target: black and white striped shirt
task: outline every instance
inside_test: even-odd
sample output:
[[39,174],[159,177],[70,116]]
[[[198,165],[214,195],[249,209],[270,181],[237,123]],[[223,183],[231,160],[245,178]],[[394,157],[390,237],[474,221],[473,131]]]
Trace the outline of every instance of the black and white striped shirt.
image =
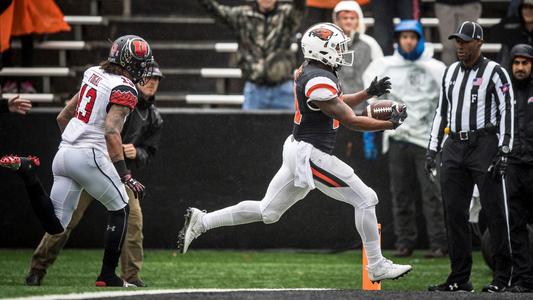
[[512,148],[514,123],[514,97],[511,82],[508,74],[505,69],[495,62],[481,56],[474,66],[466,69],[460,62],[455,62],[446,69],[443,77],[439,102],[433,122],[429,146],[429,150],[440,151],[446,127],[449,127],[450,131],[457,133],[481,129],[487,127],[494,126],[498,129],[499,137],[499,146],[505,145]]

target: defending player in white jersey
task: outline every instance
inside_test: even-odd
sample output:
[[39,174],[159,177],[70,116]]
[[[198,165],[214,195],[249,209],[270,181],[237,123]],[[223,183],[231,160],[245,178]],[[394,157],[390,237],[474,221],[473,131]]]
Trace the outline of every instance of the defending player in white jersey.
[[259,201],[243,201],[236,205],[209,213],[203,212],[195,208],[189,208],[185,216],[185,224],[179,235],[178,248],[184,254],[193,240],[210,229],[262,221],[267,224],[277,222],[282,214],[297,202],[305,197],[312,189],[317,188],[329,197],[350,204],[354,207],[356,227],[362,239],[368,259],[369,280],[376,281],[399,278],[411,270],[411,265],[398,265],[382,257],[375,210],[375,205],[379,202],[376,193],[356,176],[352,168],[331,154],[335,143],[335,136],[339,123],[352,130],[372,131],[393,129],[400,125],[407,116],[406,111],[394,106],[390,120],[385,121],[354,115],[352,108],[368,98],[386,93],[391,88],[388,78],[373,81],[369,88],[356,94],[343,95],[338,80],[337,70],[343,65],[351,65],[353,61],[353,51],[348,51],[349,40],[340,28],[330,23],[322,23],[313,26],[307,30],[302,39],[301,44],[306,61],[295,75],[295,113],[293,134],[287,138],[283,147],[283,164],[270,183],[263,199]]
[[138,36],[128,35],[116,39],[111,48],[108,59],[99,66],[91,67],[85,71],[80,90],[67,104],[56,119],[62,132],[62,141],[53,162],[54,183],[50,195],[45,192],[34,170],[39,164],[38,159],[31,157],[5,156],[0,161],[0,165],[15,170],[23,178],[33,208],[45,230],[50,234],[61,233],[69,223],[73,212],[77,206],[81,191],[85,189],[90,195],[102,203],[108,211],[107,228],[105,234],[105,248],[101,272],[96,281],[96,286],[131,286],[116,275],[115,272],[126,232],[129,209],[125,185],[135,193],[142,195],[144,187],[141,183],[132,178],[125,164],[121,137],[122,128],[126,117],[137,103],[137,92],[135,84],[142,81],[152,64],[153,57],[148,43]]

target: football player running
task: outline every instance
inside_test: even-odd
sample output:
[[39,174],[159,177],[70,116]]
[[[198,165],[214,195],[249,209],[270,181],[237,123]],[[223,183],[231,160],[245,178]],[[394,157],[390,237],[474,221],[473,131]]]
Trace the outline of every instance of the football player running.
[[132,286],[118,277],[115,273],[127,228],[127,221],[129,210],[125,185],[138,195],[143,195],[144,185],[132,178],[125,164],[121,136],[122,127],[127,116],[137,103],[136,83],[141,83],[152,64],[153,57],[150,47],[144,39],[133,35],[121,36],[113,42],[107,61],[98,66],[93,66],[85,71],[79,92],[71,99],[60,113],[57,120],[62,133],[62,140],[52,166],[54,181],[50,195],[47,195],[34,171],[39,164],[38,159],[31,157],[5,156],[0,161],[0,165],[14,170],[23,178],[33,208],[45,230],[50,234],[62,233],[70,221],[73,212],[77,206],[82,188],[105,206],[108,212],[108,217],[105,235],[105,247],[101,271],[95,286]]
[[263,199],[259,201],[243,201],[236,205],[209,213],[190,207],[185,214],[185,224],[178,236],[178,247],[181,253],[185,253],[193,240],[210,229],[262,221],[266,224],[277,222],[283,213],[309,193],[312,189],[317,188],[329,197],[349,204],[354,207],[356,228],[361,237],[368,259],[367,267],[370,280],[375,282],[387,279],[396,279],[408,273],[413,268],[409,265],[398,265],[382,256],[375,209],[378,199],[376,193],[361,181],[352,168],[336,157],[332,155],[339,123],[351,130],[358,131],[374,131],[394,129],[400,125],[407,116],[406,109],[394,105],[390,120],[380,120],[355,115],[352,108],[368,98],[388,93],[390,86],[389,78],[375,79],[366,90],[353,94],[342,95],[337,72],[342,65],[350,66],[353,62],[353,51],[348,51],[349,40],[340,28],[330,23],[321,23],[308,28],[301,41],[302,50],[306,60],[295,75],[295,111],[293,133],[286,140],[283,147],[283,164],[270,183]]

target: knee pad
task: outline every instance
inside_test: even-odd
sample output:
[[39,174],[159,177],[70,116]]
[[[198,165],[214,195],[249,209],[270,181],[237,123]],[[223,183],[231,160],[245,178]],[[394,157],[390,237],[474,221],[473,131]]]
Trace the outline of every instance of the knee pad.
[[373,189],[369,188],[368,189],[365,194],[365,198],[368,199],[365,201],[365,205],[361,208],[366,208],[370,207],[375,206],[379,203],[378,197],[376,193]]
[[263,222],[266,224],[270,224],[275,223],[280,219],[281,215],[277,213],[273,212],[266,211],[262,211],[261,213]]

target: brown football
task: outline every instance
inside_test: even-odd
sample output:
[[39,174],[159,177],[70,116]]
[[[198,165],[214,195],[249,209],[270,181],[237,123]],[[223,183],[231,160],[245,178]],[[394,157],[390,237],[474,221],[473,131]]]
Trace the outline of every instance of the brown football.
[[391,100],[377,100],[365,108],[362,113],[362,116],[365,116],[381,120],[389,120],[391,116],[392,112],[392,107],[395,102]]

